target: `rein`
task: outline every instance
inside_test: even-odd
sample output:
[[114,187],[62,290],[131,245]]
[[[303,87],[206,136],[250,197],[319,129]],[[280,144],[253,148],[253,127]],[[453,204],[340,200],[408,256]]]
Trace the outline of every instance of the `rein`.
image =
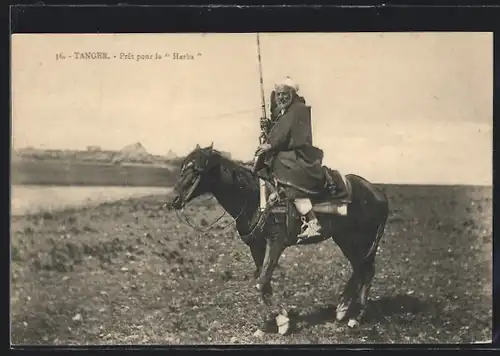
[[[184,215],[181,208],[181,214],[185,223],[195,230],[203,234],[206,233],[212,229],[218,221],[219,221],[228,213],[224,208],[224,213],[213,221],[207,228],[203,229],[200,228],[194,224],[188,219],[186,215]],[[243,206],[232,222],[221,228],[223,230],[236,223],[243,213],[248,203],[248,199],[245,199]],[[181,218],[177,209],[175,209],[177,217],[182,224]],[[252,170],[239,164],[239,166],[248,171]],[[257,223],[251,231],[251,235],[259,224]],[[214,198],[213,194],[210,199]],[[208,157],[206,163],[208,165]],[[197,173],[201,173],[204,171],[200,171]],[[262,213],[259,217],[260,218],[262,217]]]
[[[219,221],[228,213],[224,209],[224,213],[213,221],[206,229],[201,229],[193,224],[185,215],[181,213],[187,225],[188,225],[195,230],[201,233],[206,233],[212,229],[215,224]],[[245,203],[237,215],[232,222],[221,228],[221,230],[223,230],[236,223],[239,217],[242,215],[247,204],[247,200],[245,200]],[[181,219],[178,210],[175,210],[177,216],[180,221]],[[209,199],[213,199],[213,195],[212,197]]]

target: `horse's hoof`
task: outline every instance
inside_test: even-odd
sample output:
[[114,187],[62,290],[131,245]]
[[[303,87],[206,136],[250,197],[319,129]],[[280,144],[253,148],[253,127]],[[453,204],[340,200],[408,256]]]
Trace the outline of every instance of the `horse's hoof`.
[[336,313],[336,317],[337,321],[343,321],[345,319],[347,312],[345,311],[340,311]]
[[265,332],[259,329],[255,331],[254,336],[259,338],[264,336],[265,334]]
[[358,321],[354,319],[350,319],[347,324],[347,326],[351,328],[355,328],[355,327],[359,326],[359,325]]
[[290,320],[286,315],[280,314],[276,317],[276,322],[278,329],[278,333],[282,335],[286,335],[289,332],[290,328]]
[[284,308],[282,308],[281,311],[281,315],[286,316],[284,317],[289,317],[289,315],[288,311]]
[[348,310],[348,308],[342,304],[337,307],[336,316],[337,321],[343,321],[345,318],[347,314]]
[[278,326],[276,320],[278,313],[270,313],[266,315],[263,315],[263,319],[258,329],[265,333],[269,333],[273,334],[278,332]]
[[348,311],[346,310],[338,310],[336,313],[336,317],[337,321],[341,322],[341,321],[345,320]]

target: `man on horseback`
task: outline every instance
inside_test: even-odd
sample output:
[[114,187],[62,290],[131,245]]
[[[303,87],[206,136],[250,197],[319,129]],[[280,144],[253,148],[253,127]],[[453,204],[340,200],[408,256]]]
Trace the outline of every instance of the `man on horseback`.
[[320,194],[325,191],[325,171],[322,165],[323,151],[312,145],[312,141],[309,118],[310,114],[309,108],[304,104],[304,99],[297,94],[298,88],[288,76],[275,87],[276,108],[274,118],[267,136],[267,143],[259,145],[256,155],[264,155],[264,168],[258,168],[258,174],[265,179],[271,177],[284,188],[286,198],[293,200],[295,206],[300,214],[306,218],[306,229],[297,237],[304,238],[319,236],[321,232],[321,226],[312,208],[311,196]]

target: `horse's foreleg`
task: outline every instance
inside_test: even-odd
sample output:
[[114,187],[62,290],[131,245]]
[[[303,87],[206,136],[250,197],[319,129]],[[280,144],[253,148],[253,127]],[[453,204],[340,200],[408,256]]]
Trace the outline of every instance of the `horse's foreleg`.
[[268,323],[272,320],[274,320],[275,314],[279,313],[275,310],[277,306],[272,299],[272,292],[271,281],[274,270],[281,255],[284,249],[284,244],[277,238],[272,238],[267,240],[264,258],[260,275],[257,279],[256,287],[259,291],[261,296],[261,300],[265,307],[265,313],[264,318],[265,322],[264,329],[268,329]]
[[258,239],[260,240],[256,240],[252,241],[250,245],[249,245],[251,252],[252,257],[254,261],[256,269],[254,273],[254,279],[258,279],[260,276],[265,255],[266,251],[266,243],[264,239]]
[[277,239],[272,239],[267,241],[265,249],[265,252],[261,270],[256,282],[257,282],[256,287],[261,293],[262,300],[265,306],[271,306],[271,299],[272,294],[271,283],[272,276],[278,261],[284,249],[283,244],[279,243]]

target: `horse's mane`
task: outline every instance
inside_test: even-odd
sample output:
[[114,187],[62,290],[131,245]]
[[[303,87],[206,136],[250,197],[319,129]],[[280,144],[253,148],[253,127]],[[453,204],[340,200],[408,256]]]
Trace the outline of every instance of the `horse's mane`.
[[222,152],[216,149],[212,149],[212,154],[216,154],[221,158],[221,163],[226,162],[232,165],[231,173],[234,178],[241,182],[247,183],[250,186],[255,186],[256,179],[259,177],[253,172],[252,167],[251,168],[252,163],[250,163],[234,160],[230,158],[224,156]]
[[253,163],[249,162],[245,162],[238,160],[234,160],[230,158],[224,156],[224,154],[220,151],[216,149],[212,148],[212,154],[214,153],[218,155],[222,159],[230,162],[236,165],[251,174],[254,175],[254,174],[251,167]]

